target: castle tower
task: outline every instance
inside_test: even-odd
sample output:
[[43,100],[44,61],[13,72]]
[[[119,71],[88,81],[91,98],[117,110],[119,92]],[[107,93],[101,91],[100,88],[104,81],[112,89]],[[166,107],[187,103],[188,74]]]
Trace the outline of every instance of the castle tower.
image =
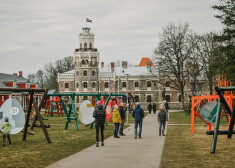
[[85,27],[84,29],[83,27],[83,32],[79,34],[79,44],[80,48],[76,49],[75,50],[74,54],[75,68],[75,91],[78,92],[87,92],[85,93],[92,92],[98,92],[98,72],[99,54],[98,50],[94,47],[94,34],[90,32],[90,28]]

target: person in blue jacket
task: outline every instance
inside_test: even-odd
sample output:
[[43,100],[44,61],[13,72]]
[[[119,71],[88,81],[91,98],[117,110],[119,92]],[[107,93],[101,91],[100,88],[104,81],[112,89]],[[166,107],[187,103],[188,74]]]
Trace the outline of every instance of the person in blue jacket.
[[141,135],[142,131],[142,127],[144,115],[144,110],[139,106],[141,105],[138,101],[136,104],[136,108],[133,110],[132,115],[135,119],[135,131],[134,129],[135,137],[136,140],[137,136],[137,130],[139,124],[139,134],[138,134],[140,139],[142,138]]

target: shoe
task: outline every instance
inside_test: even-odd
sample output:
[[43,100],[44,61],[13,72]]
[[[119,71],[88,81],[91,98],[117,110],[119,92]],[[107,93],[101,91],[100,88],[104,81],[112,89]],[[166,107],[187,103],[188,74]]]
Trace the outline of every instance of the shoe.
[[137,139],[136,135],[135,138],[136,139]]
[[162,135],[165,136],[165,134]]
[[121,138],[118,136],[116,136],[116,138]]
[[104,143],[101,143],[101,146],[104,146]]
[[5,146],[5,144],[2,145]]
[[96,146],[97,147],[99,147],[99,143],[97,141]]

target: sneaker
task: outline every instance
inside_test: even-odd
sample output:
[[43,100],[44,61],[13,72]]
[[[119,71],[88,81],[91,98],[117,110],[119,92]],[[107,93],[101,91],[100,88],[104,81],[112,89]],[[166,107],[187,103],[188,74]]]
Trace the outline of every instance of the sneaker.
[[5,144],[2,145],[5,146]]
[[136,135],[135,138],[136,139],[137,139]]
[[99,147],[99,143],[97,141],[96,146],[97,147]]
[[139,138],[140,139],[142,139],[141,135]]
[[165,134],[162,135],[165,136]]
[[116,136],[116,138],[121,138],[118,136]]

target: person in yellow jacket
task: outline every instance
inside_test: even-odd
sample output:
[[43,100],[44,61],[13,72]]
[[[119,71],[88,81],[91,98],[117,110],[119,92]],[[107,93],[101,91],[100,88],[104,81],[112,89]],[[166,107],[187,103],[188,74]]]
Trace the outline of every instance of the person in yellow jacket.
[[112,121],[115,125],[114,136],[114,138],[121,138],[118,136],[119,124],[122,124],[122,122],[118,107],[119,106],[115,105],[114,106],[112,117]]

